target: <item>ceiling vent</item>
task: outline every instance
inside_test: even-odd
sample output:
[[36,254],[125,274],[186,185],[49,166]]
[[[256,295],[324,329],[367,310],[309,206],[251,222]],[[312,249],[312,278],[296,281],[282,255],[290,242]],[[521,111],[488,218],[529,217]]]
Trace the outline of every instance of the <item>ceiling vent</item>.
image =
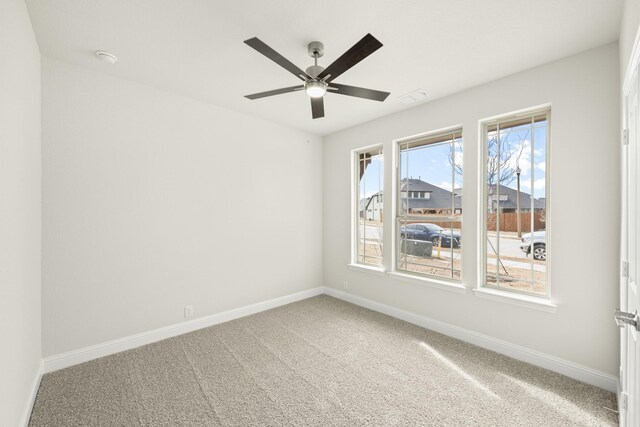
[[396,98],[398,101],[404,104],[410,104],[428,99],[429,97],[425,89],[418,89],[411,92]]

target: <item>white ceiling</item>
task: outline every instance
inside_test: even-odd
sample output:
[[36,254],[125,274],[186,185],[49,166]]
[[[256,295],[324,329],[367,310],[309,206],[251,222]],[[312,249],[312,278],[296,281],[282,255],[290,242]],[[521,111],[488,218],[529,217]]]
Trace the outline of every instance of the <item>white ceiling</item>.
[[[617,40],[623,0],[326,0],[322,1],[282,0],[26,0],[41,51],[45,55],[256,116],[319,135],[324,135],[410,107],[399,102],[396,97],[420,88],[427,89],[431,100],[563,57]],[[367,33],[372,33],[384,46],[335,80],[345,84],[392,92],[384,103],[331,94],[325,96],[325,117],[312,121],[309,100],[303,92],[297,92],[251,101],[243,95],[299,84],[301,81],[242,42],[255,35],[302,69],[312,64],[306,46],[310,41],[319,40],[325,44],[325,55],[319,63],[326,67]],[[114,66],[96,60],[93,52],[100,49],[110,51],[120,58]]]

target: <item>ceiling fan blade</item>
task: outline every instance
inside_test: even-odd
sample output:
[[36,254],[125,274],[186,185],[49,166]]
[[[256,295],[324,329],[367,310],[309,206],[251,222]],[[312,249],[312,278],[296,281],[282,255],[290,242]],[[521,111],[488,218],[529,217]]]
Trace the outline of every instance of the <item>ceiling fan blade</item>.
[[262,98],[270,96],[282,94],[304,89],[304,85],[298,85],[300,86],[295,86],[284,88],[269,91],[258,93],[247,95],[244,96],[251,100]]
[[311,77],[304,71],[299,68],[281,55],[256,37],[244,41],[244,43],[251,47],[287,70],[302,80],[305,81]]
[[[368,34],[364,37],[341,56],[318,75],[318,79],[323,79],[327,82],[330,82],[384,45],[370,34]],[[328,79],[324,77],[329,76]]]
[[315,119],[324,117],[324,105],[322,96],[317,98],[310,98],[311,100],[312,114],[312,118]]
[[383,101],[389,96],[390,92],[385,92],[369,89],[346,85],[331,83],[329,87],[329,93],[332,93],[357,97],[378,101]]

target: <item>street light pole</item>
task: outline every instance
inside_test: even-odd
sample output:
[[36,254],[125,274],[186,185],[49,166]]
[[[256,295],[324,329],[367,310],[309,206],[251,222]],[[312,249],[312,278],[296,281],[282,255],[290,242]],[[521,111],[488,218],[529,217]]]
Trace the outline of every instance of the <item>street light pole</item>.
[[521,222],[520,201],[520,178],[521,170],[518,165],[516,169],[517,181],[517,205],[516,209],[517,217],[517,234],[518,238],[522,238],[521,226]]

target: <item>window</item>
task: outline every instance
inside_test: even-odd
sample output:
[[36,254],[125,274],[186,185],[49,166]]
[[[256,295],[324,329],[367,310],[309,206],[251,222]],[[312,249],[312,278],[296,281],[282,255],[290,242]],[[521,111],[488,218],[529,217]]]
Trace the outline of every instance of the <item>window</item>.
[[483,250],[484,283],[486,287],[548,297],[547,273],[548,213],[547,204],[549,187],[547,183],[549,135],[549,111],[545,110],[483,123],[483,153],[482,162],[484,179],[483,188],[483,210],[484,224],[481,239]]
[[355,206],[356,212],[354,224],[354,244],[353,263],[381,267],[383,263],[383,169],[383,161],[382,146],[372,149],[354,152],[355,172]]
[[[462,130],[458,128],[425,136],[399,141],[397,146],[399,154],[396,211],[396,246],[395,269],[407,273],[451,280],[460,281],[462,268],[462,151],[463,145]],[[414,194],[423,196],[419,198],[411,197]]]

